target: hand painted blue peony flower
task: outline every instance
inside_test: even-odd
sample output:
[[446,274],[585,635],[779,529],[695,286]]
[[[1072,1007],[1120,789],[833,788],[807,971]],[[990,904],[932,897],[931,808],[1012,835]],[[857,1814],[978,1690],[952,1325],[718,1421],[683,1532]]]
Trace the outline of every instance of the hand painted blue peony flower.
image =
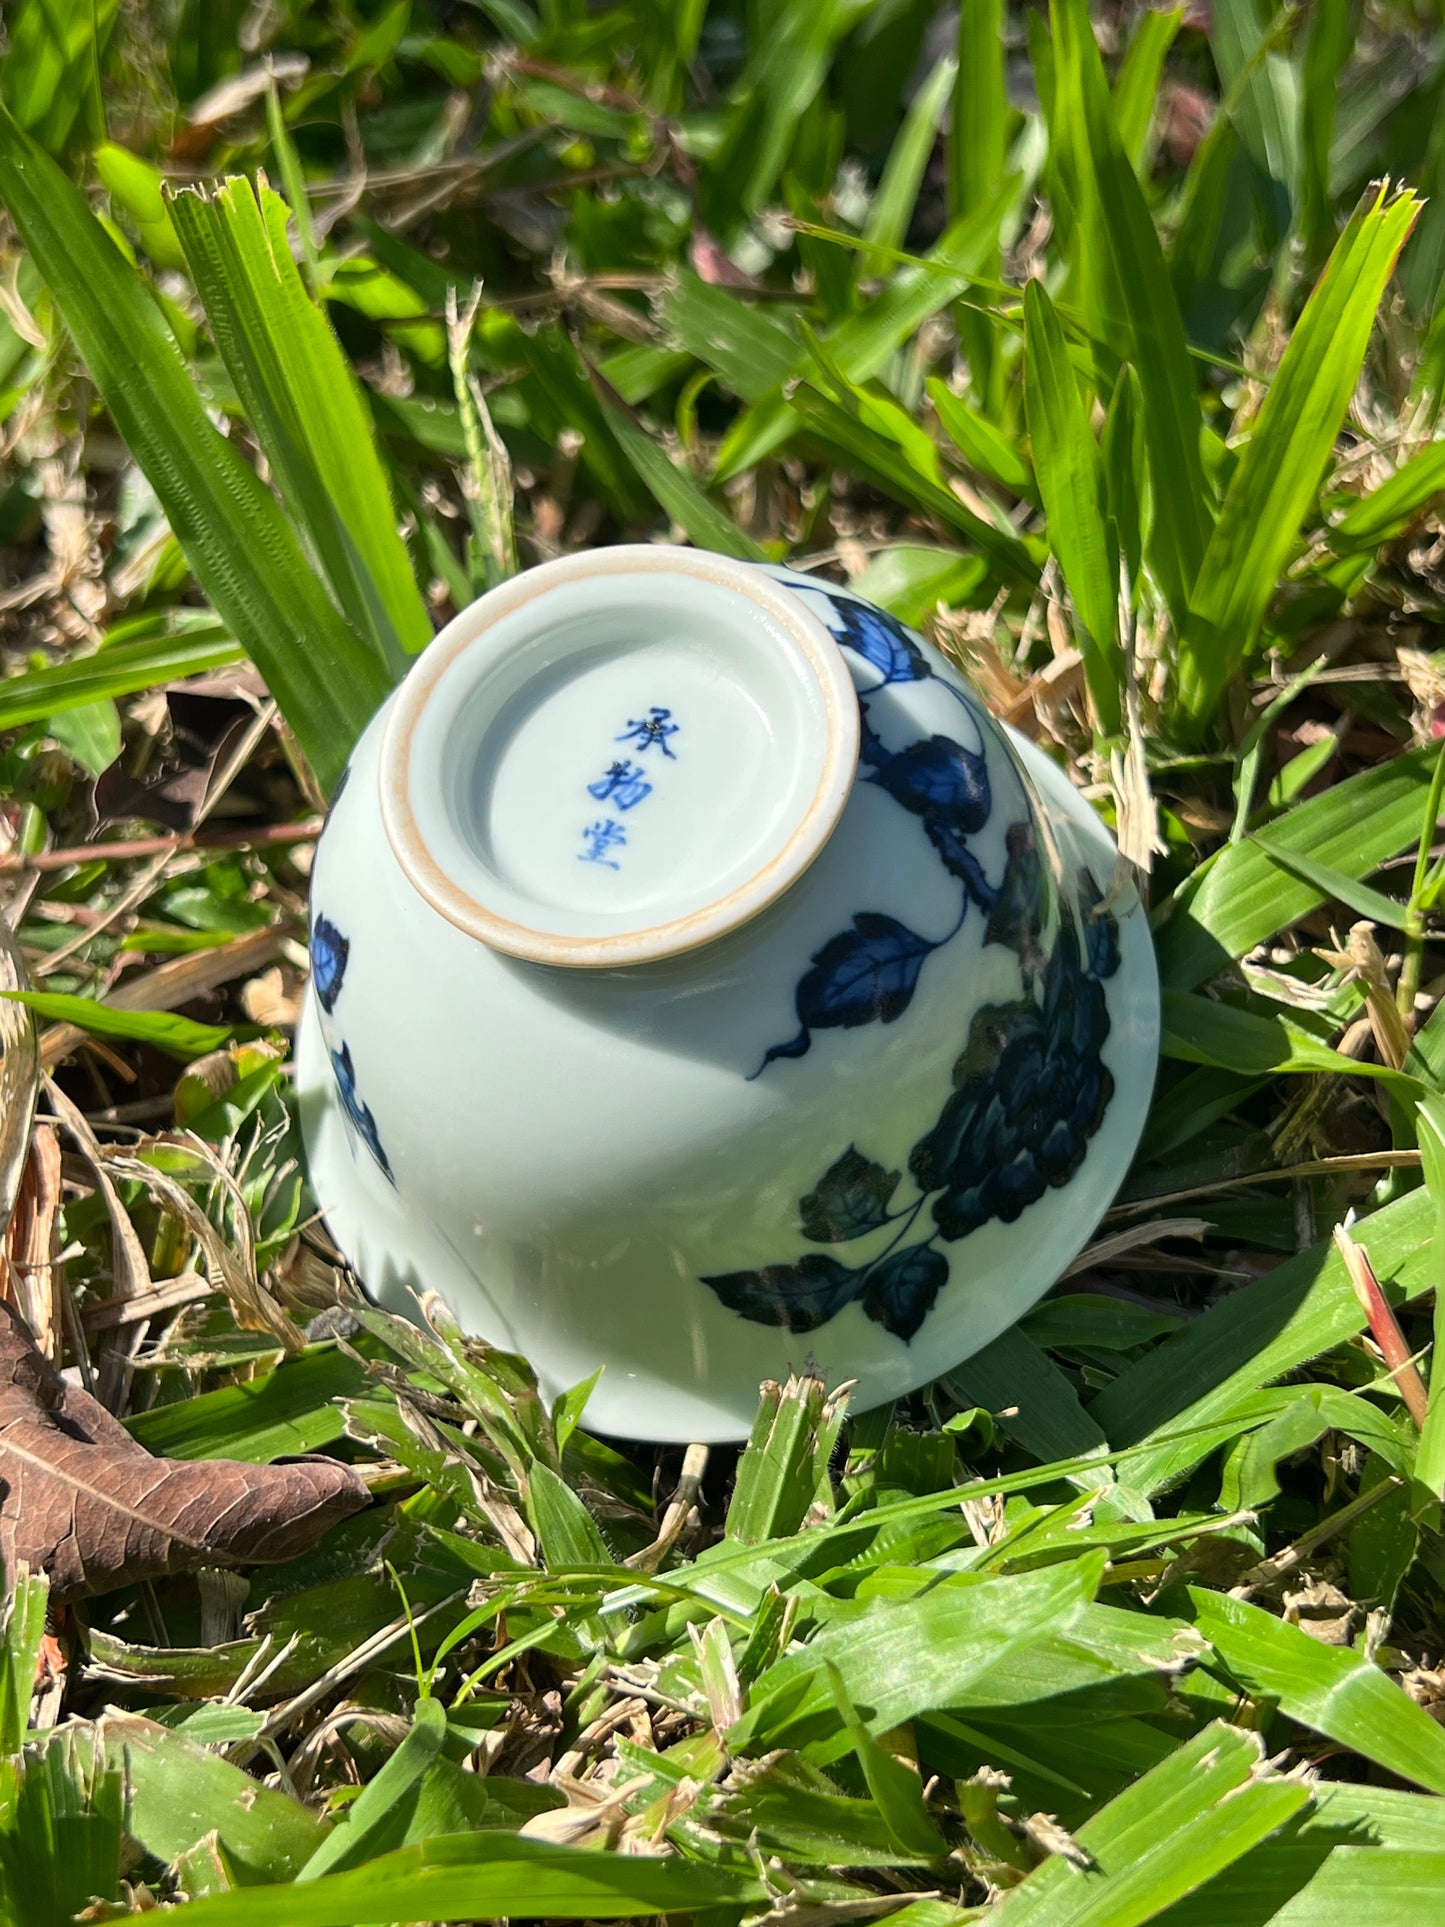
[[354,1066],[349,1046],[343,1043],[340,1049],[330,1051],[330,1059],[339,1094],[347,1116],[387,1179],[394,1184],[395,1178],[380,1139],[374,1115],[357,1092]]
[[314,921],[311,936],[311,961],[313,980],[319,1002],[326,1013],[332,1014],[342,986],[349,956],[350,942],[326,916],[318,912]]
[[1100,1055],[1111,1026],[1102,985],[1081,967],[1080,943],[1071,923],[1063,925],[1044,974],[1041,1005],[1029,999],[979,1012],[954,1073],[955,1089],[934,1128],[914,1147],[909,1168],[922,1190],[941,1190],[932,1207],[939,1233],[952,1242],[992,1219],[1013,1222],[1049,1188],[1065,1185],[1079,1168],[1113,1094],[1113,1080]]
[[929,1243],[896,1249],[869,1270],[862,1294],[862,1307],[869,1317],[893,1335],[908,1343],[916,1336],[943,1286],[949,1281],[949,1260]]

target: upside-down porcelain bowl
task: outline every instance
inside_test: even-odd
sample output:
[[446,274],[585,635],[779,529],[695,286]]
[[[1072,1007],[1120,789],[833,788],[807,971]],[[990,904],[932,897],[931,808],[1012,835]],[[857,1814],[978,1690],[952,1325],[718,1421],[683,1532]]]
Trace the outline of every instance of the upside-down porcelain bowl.
[[312,1181],[333,1236],[375,1298],[405,1313],[433,1289],[476,1336],[528,1356],[551,1393],[603,1369],[588,1422],[622,1436],[718,1442],[747,1434],[760,1381],[811,1364],[865,1407],[912,1390],[994,1338],[1054,1283],[1104,1213],[1135,1149],[1152,1086],[1158,1042],[1158,989],[1146,921],[1106,830],[1041,751],[994,720],[960,673],[920,637],[847,591],[792,572],[669,547],[621,547],[543,564],[484,596],[443,630],[361,738],[317,849],[313,876],[312,981],[298,1037],[297,1078]]

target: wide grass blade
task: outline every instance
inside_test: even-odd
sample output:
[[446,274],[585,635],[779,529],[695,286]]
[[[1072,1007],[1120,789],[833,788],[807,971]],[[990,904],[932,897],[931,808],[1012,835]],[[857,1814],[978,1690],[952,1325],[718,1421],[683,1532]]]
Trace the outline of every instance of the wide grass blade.
[[1256,1696],[1275,1701],[1287,1715],[1407,1780],[1445,1794],[1445,1731],[1370,1659],[1347,1647],[1326,1646],[1303,1631],[1244,1601],[1196,1587],[1189,1588],[1197,1626],[1214,1647],[1230,1674]]
[[199,622],[183,625],[178,633],[143,635],[108,643],[95,653],[68,659],[0,681],[0,729],[10,729],[104,699],[115,699],[163,683],[177,680],[244,660],[245,652],[214,619],[201,614]]
[[172,528],[214,609],[260,670],[324,787],[337,780],[355,740],[389,690],[391,680],[376,653],[345,624],[313,573],[275,500],[229,442],[213,428],[151,292],[102,229],[73,185],[9,115],[0,109],[0,192],[124,438],[159,498]]
[[1391,198],[1383,186],[1361,201],[1308,303],[1269,388],[1256,429],[1241,452],[1191,597],[1180,643],[1179,701],[1186,725],[1195,736],[1204,734],[1229,680],[1250,651],[1318,489],[1357,380],[1385,286],[1418,214],[1419,200],[1408,188]]
[[433,630],[403,545],[361,390],[325,316],[309,297],[289,249],[286,204],[266,185],[233,178],[213,193],[186,191],[171,198],[171,214],[223,360],[293,518],[305,534],[340,608],[358,634],[367,637],[391,676],[401,674],[407,655],[425,646]]
[[[926,168],[937,138],[940,120],[953,88],[957,64],[947,56],[939,61],[913,100],[888,157],[863,230],[864,239],[887,250],[903,246]],[[870,252],[859,257],[857,279],[880,272],[886,261]]]
[[0,996],[25,1005],[49,1022],[73,1025],[97,1037],[143,1042],[183,1061],[202,1056],[223,1047],[236,1033],[237,1027],[210,1025],[169,1012],[152,1012],[124,1009],[85,997],[57,992],[0,991]]
[[0,98],[22,128],[32,133],[45,150],[59,154],[67,146],[78,115],[93,140],[103,135],[105,116],[100,84],[100,64],[119,12],[119,0],[21,0],[7,11],[8,47],[0,69]]
[[30,1706],[45,1628],[49,1586],[48,1577],[21,1567],[5,1576],[10,1590],[4,1606],[3,1630],[0,1634],[0,1759],[17,1754],[23,1745],[28,1724]]
[[990,1579],[960,1590],[937,1591],[827,1628],[802,1651],[780,1658],[753,1686],[750,1709],[728,1735],[734,1750],[762,1753],[780,1745],[796,1746],[843,1732],[827,1662],[837,1670],[853,1703],[863,1710],[870,1731],[880,1734],[922,1713],[964,1704],[996,1668],[1005,1667],[1032,1643],[1066,1633],[1092,1599],[1103,1571],[1103,1554],[1088,1554],[1070,1564],[1016,1577]]
[[109,1769],[125,1776],[128,1793],[127,1830],[140,1845],[163,1862],[170,1862],[211,1834],[230,1860],[254,1881],[281,1881],[296,1877],[330,1832],[326,1821],[296,1800],[259,1784],[237,1766],[183,1736],[147,1719],[111,1712],[95,1729]]
[[1432,442],[1399,468],[1391,478],[1350,506],[1328,533],[1330,544],[1337,552],[1372,551],[1406,531],[1411,523],[1445,488],[1445,441]]
[[683,466],[673,460],[659,442],[632,418],[621,399],[609,393],[600,376],[593,375],[602,411],[615,440],[643,484],[671,520],[680,525],[697,546],[743,560],[768,560],[765,550],[707,496]]
[[253,1886],[192,1903],[187,1916],[199,1927],[358,1927],[382,1921],[495,1919],[499,1917],[600,1919],[694,1912],[722,1906],[738,1908],[766,1897],[761,1879],[670,1858],[592,1852],[495,1831],[436,1838],[303,1885]]
[[1281,929],[1287,928],[1327,899],[1329,892],[1280,867],[1279,852],[1306,857],[1357,878],[1369,875],[1391,857],[1417,842],[1438,756],[1433,748],[1417,750],[1363,771],[1299,805],[1269,826],[1270,853],[1248,842],[1230,844],[1192,874],[1156,916],[1158,953],[1162,979],[1172,989],[1189,990],[1215,975]]
[[1182,8],[1167,9],[1150,7],[1139,16],[1119,70],[1114,89],[1114,109],[1121,142],[1135,170],[1141,171],[1148,156],[1150,127],[1160,95],[1160,82],[1164,61],[1185,17]]
[[955,88],[949,158],[949,209],[955,217],[973,212],[995,195],[1004,173],[1007,137],[1007,112],[1003,0],[963,0],[959,11],[957,79]]
[[1353,33],[1349,0],[1317,0],[1311,11],[1310,27],[1301,67],[1299,153],[1300,227],[1311,257],[1321,254],[1334,226],[1331,202],[1331,151],[1340,70],[1349,52]]
[[[893,275],[881,293],[860,312],[849,315],[821,338],[830,361],[852,382],[865,382],[881,371],[890,359],[928,320],[966,290],[974,275],[986,273],[996,255],[1001,226],[1017,205],[1019,184],[1015,176],[992,201],[952,223],[919,265]],[[780,391],[760,395],[730,428],[719,446],[714,479],[721,483],[753,466],[785,443],[797,427],[797,414],[784,397]],[[728,365],[736,363],[736,350],[721,355],[706,334],[689,341],[704,361],[728,380]],[[801,345],[794,354],[790,375],[806,374],[811,356]]]
[[1240,1858],[1309,1803],[1309,1790],[1300,1783],[1264,1777],[1263,1747],[1257,1736],[1216,1721],[1104,1807],[1075,1836],[1081,1864],[1055,1852],[992,1910],[989,1919],[1000,1927],[1139,1927]]
[[1211,512],[1200,453],[1201,421],[1184,330],[1150,211],[1121,138],[1085,0],[1051,0],[1055,87],[1049,127],[1057,164],[1076,217],[1075,260],[1090,335],[1107,348],[1099,369],[1101,391],[1111,393],[1120,363],[1131,362],[1139,377],[1144,430],[1155,499],[1150,564],[1177,624],[1181,623],[1210,536]]
[[1268,245],[1277,245],[1289,226],[1299,173],[1297,83],[1294,69],[1276,52],[1270,49],[1253,0],[1213,0],[1211,44],[1239,136],[1256,167],[1256,203],[1261,212],[1263,232]]
[[1124,664],[1118,641],[1118,554],[1106,519],[1103,466],[1099,447],[1092,434],[1057,315],[1040,281],[1028,282],[1024,304],[1027,359],[1025,394],[1034,465],[1048,520],[1048,535],[1081,622],[1086,679],[1102,732],[1112,736],[1121,729]]
[[[1234,1292],[1117,1376],[1087,1408],[1115,1448],[1139,1444],[1145,1447],[1130,1463],[1129,1482],[1153,1492],[1181,1477],[1214,1446],[1203,1429],[1195,1439],[1183,1435],[1226,1419],[1243,1399],[1365,1329],[1365,1317],[1334,1244],[1328,1240],[1286,1262],[1255,1283]],[[1436,1273],[1431,1253],[1435,1206],[1423,1191],[1415,1191],[1370,1216],[1361,1234],[1388,1299],[1395,1306],[1434,1286]]]
[[349,1809],[346,1820],[321,1840],[295,1878],[298,1884],[309,1883],[346,1869],[373,1861],[402,1841],[420,1780],[439,1755],[448,1730],[445,1710],[439,1699],[423,1698],[416,1702],[413,1720],[404,1737]]

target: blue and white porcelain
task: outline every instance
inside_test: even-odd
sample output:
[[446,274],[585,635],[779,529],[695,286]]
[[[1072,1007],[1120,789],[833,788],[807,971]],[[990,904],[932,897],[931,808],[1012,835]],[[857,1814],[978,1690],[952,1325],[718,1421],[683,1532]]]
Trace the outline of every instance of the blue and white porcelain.
[[1146,919],[1106,829],[1043,753],[993,719],[958,670],[920,637],[848,591],[794,572],[668,547],[619,547],[536,567],[465,609],[436,640],[361,738],[315,855],[311,981],[299,1037],[297,1075],[314,1188],[333,1235],[377,1300],[406,1313],[432,1290],[477,1337],[528,1356],[551,1394],[603,1370],[587,1412],[597,1430],[653,1440],[728,1441],[748,1432],[760,1381],[811,1364],[864,1408],[911,1391],[996,1337],[1054,1283],[1102,1217],[1133,1155],[1151,1092],[1158,1046],[1158,989]]

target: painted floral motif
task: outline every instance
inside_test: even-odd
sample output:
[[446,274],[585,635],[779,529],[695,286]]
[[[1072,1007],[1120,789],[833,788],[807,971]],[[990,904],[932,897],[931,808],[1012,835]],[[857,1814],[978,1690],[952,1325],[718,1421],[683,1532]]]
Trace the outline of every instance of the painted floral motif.
[[[800,1028],[794,1037],[767,1049],[755,1077],[776,1059],[805,1056],[818,1029],[893,1022],[909,1007],[926,959],[958,936],[971,903],[991,913],[997,895],[966,842],[988,823],[992,805],[986,758],[945,735],[935,734],[890,753],[872,726],[867,696],[888,685],[931,678],[932,671],[916,640],[893,617],[842,597],[828,597],[833,629],[841,644],[878,671],[881,680],[859,695],[861,730],[860,762],[869,780],[916,818],[951,875],[963,886],[957,922],[940,938],[927,939],[891,916],[865,911],[854,915],[852,928],[829,939],[810,959],[811,966],[795,987],[795,1008]],[[944,684],[966,707],[968,702],[949,684]]]
[[[814,1330],[856,1300],[869,1317],[905,1342],[916,1336],[949,1274],[948,1256],[937,1246],[960,1240],[992,1220],[1012,1223],[1049,1189],[1066,1185],[1080,1166],[1113,1094],[1113,1080],[1100,1055],[1111,1025],[1102,983],[1118,965],[1117,923],[1092,890],[1080,901],[1077,920],[1066,914],[1047,960],[1040,962],[1034,918],[1039,894],[1024,917],[990,922],[987,942],[1008,942],[1018,953],[1024,990],[1018,999],[976,1011],[953,1071],[953,1087],[937,1119],[912,1147],[906,1166],[916,1195],[900,1207],[893,1202],[903,1178],[851,1143],[799,1204],[800,1229],[809,1243],[840,1246],[895,1224],[897,1234],[880,1255],[852,1267],[825,1252],[810,1252],[795,1262],[703,1278],[725,1305],[748,1319],[801,1332]],[[1013,835],[1009,872],[1040,869],[1030,840]],[[1027,882],[1014,883],[1013,896],[1026,899]]]
[[319,1004],[323,1012],[323,1031],[334,1076],[345,1114],[389,1181],[395,1182],[388,1158],[381,1143],[374,1115],[357,1092],[354,1066],[348,1043],[334,1039],[332,1019],[343,984],[351,950],[350,941],[330,919],[318,911],[313,922],[311,941],[312,978]]
[[[990,1221],[1013,1222],[1047,1191],[1070,1182],[1106,1112],[1114,1086],[1101,1054],[1111,1026],[1103,984],[1119,966],[1118,925],[1088,874],[1073,913],[1066,906],[1051,951],[1042,947],[1049,906],[1048,878],[1027,819],[1007,826],[1005,875],[992,886],[966,843],[988,823],[991,801],[985,758],[938,734],[889,753],[871,728],[864,690],[861,762],[872,780],[918,820],[947,870],[963,887],[958,921],[941,939],[924,939],[894,918],[866,911],[814,953],[794,995],[801,1029],[793,1040],[768,1050],[757,1076],[775,1059],[802,1057],[816,1029],[893,1022],[907,1009],[926,958],[958,935],[972,903],[985,918],[984,943],[1007,945],[1018,957],[1022,995],[976,1012],[953,1071],[953,1089],[935,1123],[914,1143],[907,1162],[912,1200],[894,1204],[903,1177],[851,1144],[798,1203],[801,1235],[815,1246],[844,1245],[896,1225],[896,1233],[880,1254],[853,1266],[821,1249],[794,1261],[704,1278],[723,1303],[743,1317],[802,1333],[817,1329],[854,1301],[878,1324],[907,1343],[917,1335],[950,1273],[941,1245],[960,1240]],[[888,616],[859,604],[831,597],[838,639],[880,672],[880,684],[919,680],[933,673],[915,639]]]

